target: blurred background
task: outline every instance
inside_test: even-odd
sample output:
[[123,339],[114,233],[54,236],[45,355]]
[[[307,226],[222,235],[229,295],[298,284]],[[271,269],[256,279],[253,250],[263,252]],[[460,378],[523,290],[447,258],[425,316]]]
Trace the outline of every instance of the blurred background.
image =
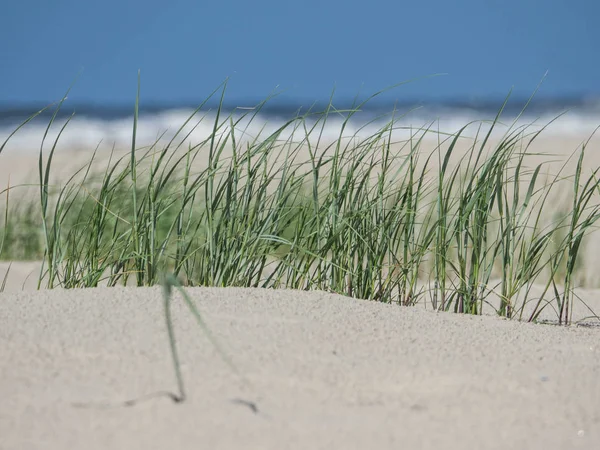
[[[593,0],[461,0],[399,1],[309,0],[293,2],[267,0],[215,2],[184,0],[107,0],[100,2],[65,0],[34,0],[27,2],[2,2],[0,9],[0,137],[35,110],[59,99],[74,82],[63,113],[76,112],[78,144],[93,144],[100,140],[130,139],[131,117],[136,96],[138,69],[141,73],[141,127],[154,136],[158,129],[171,128],[228,78],[224,103],[227,109],[251,107],[274,92],[279,93],[262,112],[263,120],[278,121],[314,104],[324,108],[334,91],[334,105],[344,108],[386,87],[408,80],[414,80],[380,95],[365,108],[364,121],[383,110],[422,108],[410,119],[416,123],[441,118],[455,129],[468,120],[491,118],[513,88],[507,114],[516,114],[544,78],[528,115],[550,117],[567,109],[572,110],[560,132],[600,125],[600,31],[596,23],[600,18],[600,2]],[[28,135],[14,145],[31,146]],[[217,95],[206,107],[214,107],[220,99]]]

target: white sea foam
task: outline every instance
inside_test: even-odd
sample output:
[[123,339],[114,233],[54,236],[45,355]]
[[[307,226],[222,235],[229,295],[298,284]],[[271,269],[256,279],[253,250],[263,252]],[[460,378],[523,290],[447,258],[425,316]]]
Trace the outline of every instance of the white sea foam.
[[[91,151],[97,146],[122,148],[130,146],[132,141],[133,118],[107,120],[95,118],[74,117],[60,135],[58,147]],[[457,110],[444,112],[436,116],[415,111],[396,120],[393,132],[393,140],[402,140],[420,133],[425,127],[431,130],[430,136],[437,139],[435,132],[454,133],[470,123],[463,135],[474,136],[480,126],[480,134],[486,132],[493,116],[482,118],[478,111]],[[528,126],[527,131],[534,131],[550,123],[544,133],[548,135],[565,136],[589,136],[600,123],[600,111],[581,113],[572,111],[556,119],[558,113],[550,113],[536,117],[525,115],[514,124],[513,129]],[[167,143],[189,118],[193,111],[180,109],[141,115],[138,122],[136,141],[138,147],[153,145],[160,138],[161,143]],[[367,138],[389,123],[389,117],[369,122],[374,117],[372,113],[362,115],[358,113],[346,125],[342,132],[344,117],[333,115],[329,116],[324,127],[320,121],[309,136],[314,143],[320,137],[325,142],[334,140],[341,135],[345,138],[352,137]],[[235,137],[240,141],[264,138],[273,133],[285,123],[284,119],[273,116],[259,115],[250,120],[248,115],[242,119],[242,113],[234,113],[231,117],[235,123]],[[47,120],[34,120],[19,130],[10,140],[5,148],[6,152],[38,151],[47,126]],[[175,142],[180,143],[185,136],[185,145],[196,145],[211,137],[215,123],[215,116],[212,111],[195,115],[180,132]],[[306,136],[304,127],[297,122],[298,126],[290,125],[280,134],[279,139],[300,141]],[[45,149],[53,144],[66,120],[56,120],[45,139]],[[505,133],[516,118],[507,116],[501,119],[502,125],[497,126],[495,134]],[[230,131],[229,115],[225,114],[220,117],[218,136]],[[14,126],[0,126],[0,145],[15,130]],[[315,124],[316,119],[306,120],[308,130]]]

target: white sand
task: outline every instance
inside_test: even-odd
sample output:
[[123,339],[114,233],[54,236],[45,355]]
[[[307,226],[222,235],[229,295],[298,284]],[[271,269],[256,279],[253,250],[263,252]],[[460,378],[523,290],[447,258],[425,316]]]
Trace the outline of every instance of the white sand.
[[[177,392],[163,315],[160,288],[35,291],[39,264],[21,262],[12,266],[4,294],[0,294],[0,449],[285,449],[545,449],[600,449],[600,328],[542,326],[489,318],[427,312],[422,307],[406,308],[318,293],[240,289],[189,289],[211,329],[246,379],[232,372],[211,345],[177,296],[174,305],[176,328],[188,399],[180,405],[161,395],[125,407],[125,401],[166,391]],[[10,179],[12,185],[37,178],[37,155],[0,155],[0,192]],[[551,138],[539,141],[534,151],[569,154],[585,136],[562,141]],[[65,172],[85,160],[85,154],[61,153],[54,164]],[[590,239],[585,260],[595,278],[600,239]],[[597,313],[600,309],[600,291],[578,291]],[[599,140],[590,152],[588,168],[600,165]],[[574,320],[587,316],[587,311],[579,305]],[[0,263],[0,283],[8,266]]]
[[[246,384],[220,358],[177,295],[173,307],[180,355],[189,399],[177,405],[164,395],[124,407],[121,402],[163,391],[177,392],[162,309],[161,291],[157,288],[115,288],[1,294],[0,308],[0,449],[162,449],[166,448],[257,449],[365,449],[369,448],[452,449],[535,449],[600,448],[600,339],[599,329],[532,325],[485,317],[461,316],[349,299],[324,293],[243,289],[188,289],[212,331],[246,379]],[[244,402],[252,402],[259,409],[256,413]]]

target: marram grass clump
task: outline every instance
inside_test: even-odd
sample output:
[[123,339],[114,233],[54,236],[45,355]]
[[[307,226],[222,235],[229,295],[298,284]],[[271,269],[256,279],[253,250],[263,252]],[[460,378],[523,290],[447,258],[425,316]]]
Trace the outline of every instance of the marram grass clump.
[[[301,113],[267,136],[248,138],[247,125],[256,119],[264,103],[238,116],[222,112],[224,84],[211,132],[202,142],[189,144],[186,128],[203,120],[204,101],[167,143],[159,139],[148,148],[136,145],[139,89],[135,107],[131,149],[126,154],[93,152],[87,164],[58,186],[50,184],[54,157],[64,125],[48,151],[43,141],[39,155],[38,200],[30,204],[19,198],[19,207],[12,207],[18,188],[0,190],[5,200],[0,246],[1,259],[44,259],[38,286],[71,288],[121,284],[154,285],[168,272],[188,286],[232,286],[319,289],[359,298],[410,305],[423,302],[436,309],[480,315],[487,305],[504,317],[534,320],[548,306],[555,308],[560,323],[570,323],[581,246],[600,218],[598,169],[586,173],[583,162],[587,143],[577,150],[574,174],[550,174],[543,163],[528,168],[528,149],[542,132],[513,126],[491,146],[490,142],[506,103],[502,104],[494,121],[471,142],[467,152],[459,153],[466,127],[449,136],[427,127],[413,130],[409,139],[395,142],[394,132],[404,127],[396,113],[370,137],[344,136],[347,124],[366,102],[341,112],[331,104],[322,112]],[[557,190],[570,192],[570,207],[550,217],[547,208]],[[343,117],[339,138],[328,141],[323,136],[327,122]],[[551,302],[526,297],[532,285],[542,285]],[[434,136],[438,143],[433,151],[423,152],[421,143]],[[52,128],[64,99],[55,109],[47,130]],[[490,293],[500,296],[500,304],[490,304]],[[525,303],[533,301],[538,304],[525,315]]]

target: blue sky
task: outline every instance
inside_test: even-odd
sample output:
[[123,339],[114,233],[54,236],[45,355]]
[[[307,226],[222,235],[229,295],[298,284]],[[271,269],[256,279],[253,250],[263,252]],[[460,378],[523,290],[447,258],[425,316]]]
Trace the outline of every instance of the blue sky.
[[80,72],[71,100],[107,104],[129,104],[135,96],[137,69],[142,72],[142,98],[147,102],[187,102],[202,99],[226,77],[231,77],[228,99],[261,99],[279,85],[289,98],[307,102],[326,99],[335,84],[338,98],[351,98],[359,91],[369,93],[404,80],[435,73],[448,73],[442,77],[422,80],[394,91],[390,98],[415,97],[420,99],[501,97],[514,85],[516,95],[528,95],[548,69],[541,95],[600,94],[600,30],[596,23],[600,15],[599,0],[453,0],[405,1],[305,0],[301,2],[261,0],[198,1],[186,0],[107,0],[94,2],[82,0],[3,1],[0,7],[0,104],[57,100]]

